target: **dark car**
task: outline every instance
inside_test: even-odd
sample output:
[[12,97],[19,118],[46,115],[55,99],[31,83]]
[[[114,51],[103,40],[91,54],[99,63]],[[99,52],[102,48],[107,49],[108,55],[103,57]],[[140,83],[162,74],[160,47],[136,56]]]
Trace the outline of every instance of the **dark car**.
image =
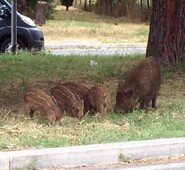
[[[29,18],[23,15],[18,12],[16,12],[17,16],[17,45],[18,49],[25,49],[29,50],[34,49],[42,49],[44,45],[44,37],[42,31],[38,28],[36,26],[34,22]],[[0,52],[4,52],[9,50],[11,46],[11,15],[12,7],[10,3],[6,0],[0,0]]]

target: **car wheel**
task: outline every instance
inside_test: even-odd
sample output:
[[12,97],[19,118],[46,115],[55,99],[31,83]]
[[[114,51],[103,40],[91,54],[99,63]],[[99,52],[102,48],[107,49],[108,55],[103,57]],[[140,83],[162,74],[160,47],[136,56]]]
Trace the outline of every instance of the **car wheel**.
[[[1,52],[10,52],[11,50],[11,38],[8,38],[4,40],[1,46]],[[21,50],[19,49],[25,49],[26,47],[26,45],[19,39],[17,39],[17,49]]]

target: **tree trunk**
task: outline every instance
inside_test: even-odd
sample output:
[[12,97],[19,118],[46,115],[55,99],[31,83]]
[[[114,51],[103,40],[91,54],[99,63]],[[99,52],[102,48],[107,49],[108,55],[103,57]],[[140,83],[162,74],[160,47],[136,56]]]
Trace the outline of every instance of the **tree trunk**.
[[84,5],[84,9],[86,12],[88,8],[87,7],[87,0],[85,0]]
[[111,16],[112,14],[111,7],[112,3],[113,2],[109,0],[105,0],[105,14]]
[[121,2],[120,15],[121,13],[120,17],[121,16],[127,17],[127,2],[128,1],[124,0],[119,1]]
[[140,0],[140,9],[141,21],[143,21],[143,0]]
[[147,8],[149,11],[150,7],[150,0],[147,0]]
[[87,10],[92,11],[92,4],[91,0],[89,0],[89,9]]
[[184,1],[180,0],[153,0],[152,15],[151,14],[150,28],[147,48],[146,55],[146,57],[151,56],[152,56],[156,57],[161,65],[173,66],[183,62],[184,60],[185,62],[185,16],[185,5]]
[[45,24],[45,21],[48,9],[48,5],[47,2],[42,1],[38,1],[37,5],[36,16],[35,22],[36,24],[41,26]]

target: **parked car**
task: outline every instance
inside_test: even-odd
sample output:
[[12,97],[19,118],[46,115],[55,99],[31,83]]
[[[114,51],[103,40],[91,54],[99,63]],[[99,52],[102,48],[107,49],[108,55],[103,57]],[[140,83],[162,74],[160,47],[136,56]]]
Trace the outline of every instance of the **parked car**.
[[[20,49],[25,49],[29,50],[34,49],[42,49],[44,45],[44,37],[42,31],[38,28],[36,26],[34,22],[29,18],[23,15],[18,12],[16,12],[17,16],[17,48]],[[11,17],[12,7],[10,3],[6,0],[0,0],[0,52],[4,52],[9,50],[11,46]]]

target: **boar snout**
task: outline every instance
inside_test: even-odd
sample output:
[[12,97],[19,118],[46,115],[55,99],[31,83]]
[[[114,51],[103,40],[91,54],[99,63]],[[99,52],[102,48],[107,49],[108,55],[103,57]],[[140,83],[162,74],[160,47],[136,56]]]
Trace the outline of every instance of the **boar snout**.
[[114,108],[114,112],[116,113],[125,114],[133,111],[133,109],[132,108],[128,109],[123,109],[115,105]]
[[114,109],[115,112],[121,113],[125,113],[132,112],[135,104],[134,90],[132,89],[128,89],[130,90],[121,91],[117,91],[116,99],[116,103]]
[[74,108],[73,106],[73,116],[78,118],[82,118],[84,114],[83,115],[83,110],[78,108]]

